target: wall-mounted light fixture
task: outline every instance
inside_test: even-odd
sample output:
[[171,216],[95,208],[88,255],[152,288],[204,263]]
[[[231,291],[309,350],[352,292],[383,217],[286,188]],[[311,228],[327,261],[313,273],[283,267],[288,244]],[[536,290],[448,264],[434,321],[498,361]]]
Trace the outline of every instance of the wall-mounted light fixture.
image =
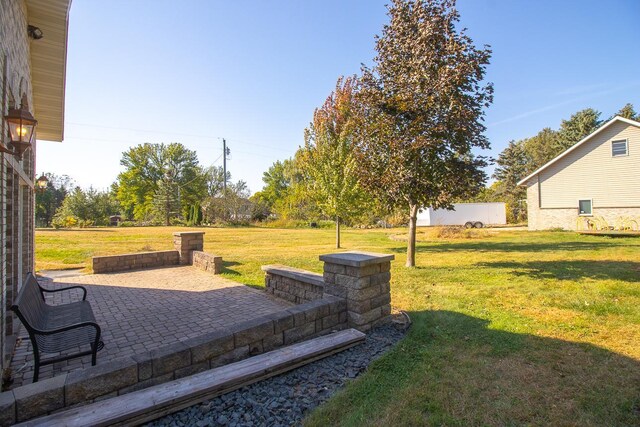
[[43,174],[36,180],[36,185],[38,189],[42,190],[46,189],[49,181],[47,177]]
[[29,111],[26,98],[23,98],[20,108],[10,108],[8,112],[4,117],[9,126],[10,143],[13,147],[13,151],[0,144],[0,151],[12,154],[21,159],[24,152],[31,147],[35,129],[37,125],[37,121]]
[[32,25],[28,25],[27,30],[28,36],[35,40],[38,40],[42,38],[43,38],[43,34],[42,30],[38,27]]

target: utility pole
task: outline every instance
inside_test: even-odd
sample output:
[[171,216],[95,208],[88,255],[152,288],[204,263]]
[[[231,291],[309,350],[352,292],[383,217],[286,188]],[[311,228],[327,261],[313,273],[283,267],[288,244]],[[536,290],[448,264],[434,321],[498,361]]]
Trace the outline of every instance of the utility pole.
[[226,166],[227,156],[229,154],[229,150],[226,146],[226,141],[227,140],[223,139],[223,190],[224,190],[223,194],[226,198],[227,186],[227,170]]
[[227,170],[226,163],[228,154],[229,156],[230,150],[226,145],[226,141],[223,137],[223,198],[225,207],[225,211],[224,218],[226,219],[228,218],[227,211]]

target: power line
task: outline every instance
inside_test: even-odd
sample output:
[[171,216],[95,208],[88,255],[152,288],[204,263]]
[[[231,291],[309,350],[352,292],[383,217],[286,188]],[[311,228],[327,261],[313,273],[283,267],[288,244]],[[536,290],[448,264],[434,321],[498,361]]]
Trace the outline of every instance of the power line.
[[[119,143],[123,145],[139,144],[143,144],[146,142],[130,140],[114,139],[102,138],[90,137],[76,136],[72,135],[70,136],[65,136],[65,140],[92,141],[104,142],[113,143]],[[234,152],[253,155],[256,151],[250,151],[234,149]],[[188,145],[195,146],[201,148],[206,146],[203,144],[193,143],[193,142]],[[290,150],[280,149],[276,149],[288,153],[292,152]],[[260,146],[266,149],[275,149],[264,146]],[[238,142],[235,140],[228,140],[234,142]],[[214,147],[213,150],[220,150]]]
[[[68,124],[86,127],[109,129],[116,130],[127,130],[137,132],[141,132],[171,135],[177,135],[197,138],[216,139],[220,140],[224,137],[207,135],[172,132],[154,130],[136,129],[135,128],[119,127],[73,122],[65,122]],[[254,143],[236,139],[230,139],[224,138],[230,141],[242,144],[255,146],[273,150],[285,151],[289,152],[290,150],[283,149],[278,147],[274,147],[262,144]],[[107,139],[103,139],[101,140],[110,141]]]
[[172,135],[177,135],[195,137],[201,138],[216,139],[222,139],[222,137],[215,136],[194,134],[174,132],[159,131],[157,130],[139,129],[133,128],[109,126],[93,124],[82,123],[74,122],[65,122],[69,124],[86,127],[99,128],[117,130],[126,130],[138,132],[152,133]]

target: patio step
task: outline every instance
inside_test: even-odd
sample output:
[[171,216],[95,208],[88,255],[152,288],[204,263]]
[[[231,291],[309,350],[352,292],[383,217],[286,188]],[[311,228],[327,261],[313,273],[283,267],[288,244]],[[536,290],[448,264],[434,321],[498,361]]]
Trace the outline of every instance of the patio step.
[[86,426],[137,425],[177,411],[184,408],[253,383],[288,371],[356,345],[365,339],[365,334],[354,329],[349,329],[295,344],[194,375],[109,399],[28,421],[19,425],[28,426],[45,426],[58,425],[70,427],[77,426]]

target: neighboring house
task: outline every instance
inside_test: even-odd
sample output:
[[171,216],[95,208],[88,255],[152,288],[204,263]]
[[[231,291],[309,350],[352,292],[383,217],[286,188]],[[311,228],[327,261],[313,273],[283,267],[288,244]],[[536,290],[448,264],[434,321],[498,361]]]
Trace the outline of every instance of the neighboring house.
[[635,217],[640,220],[640,122],[617,116],[522,180],[517,185],[527,185],[528,223],[530,230],[539,230],[553,228],[560,228],[572,230],[585,227],[588,220],[603,218],[612,227],[624,217]]
[[38,140],[63,141],[64,104],[68,14],[71,0],[0,0],[0,93],[2,106],[0,144],[0,201],[2,208],[0,219],[0,296],[1,300],[0,327],[0,366],[4,372],[14,347],[19,323],[9,309],[26,273],[34,270],[34,230],[35,133],[32,139],[32,145],[21,157],[6,151],[14,151],[6,118],[11,109],[21,108],[31,113],[38,122],[35,132]]

